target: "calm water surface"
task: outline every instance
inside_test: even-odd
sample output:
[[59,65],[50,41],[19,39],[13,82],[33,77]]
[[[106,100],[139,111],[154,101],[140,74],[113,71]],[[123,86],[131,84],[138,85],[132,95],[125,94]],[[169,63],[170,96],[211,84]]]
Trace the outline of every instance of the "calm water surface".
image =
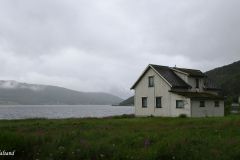
[[56,119],[63,118],[67,118],[94,117],[104,117],[116,115],[129,114],[133,114],[134,112],[134,107],[128,106],[121,106],[99,105],[0,105],[0,119],[15,119],[36,118],[51,118]]

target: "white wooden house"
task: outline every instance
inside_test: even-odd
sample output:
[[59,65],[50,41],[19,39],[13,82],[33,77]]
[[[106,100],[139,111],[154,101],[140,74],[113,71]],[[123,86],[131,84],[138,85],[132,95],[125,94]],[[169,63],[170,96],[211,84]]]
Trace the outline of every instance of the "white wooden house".
[[131,88],[135,90],[134,102],[135,108],[135,115],[138,116],[166,116],[175,117],[184,114],[190,117],[217,116],[224,116],[224,104],[223,97],[218,94],[219,89],[212,81],[208,79],[206,75],[199,70],[172,67],[149,64]]

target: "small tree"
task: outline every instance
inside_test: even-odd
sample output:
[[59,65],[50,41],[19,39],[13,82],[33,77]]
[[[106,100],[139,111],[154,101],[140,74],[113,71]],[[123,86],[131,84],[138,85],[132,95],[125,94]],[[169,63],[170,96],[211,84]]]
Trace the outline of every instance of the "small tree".
[[233,101],[233,98],[231,97],[227,97],[224,102],[224,111],[225,115],[229,115],[231,112],[231,105]]

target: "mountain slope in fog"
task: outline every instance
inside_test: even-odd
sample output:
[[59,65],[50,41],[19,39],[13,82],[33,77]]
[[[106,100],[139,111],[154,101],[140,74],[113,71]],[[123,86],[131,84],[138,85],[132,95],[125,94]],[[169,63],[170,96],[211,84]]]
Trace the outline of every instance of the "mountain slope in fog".
[[81,92],[55,86],[42,85],[22,83],[14,81],[2,81],[4,80],[0,81],[0,104],[7,104],[40,105],[63,104],[72,105],[81,104],[88,105],[86,104],[99,105],[114,104],[122,101],[122,99],[116,96],[107,93],[95,92]]

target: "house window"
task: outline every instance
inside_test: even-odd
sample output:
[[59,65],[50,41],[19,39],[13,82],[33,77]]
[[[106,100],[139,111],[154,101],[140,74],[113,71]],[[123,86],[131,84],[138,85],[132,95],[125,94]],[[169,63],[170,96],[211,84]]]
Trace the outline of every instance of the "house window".
[[200,101],[200,107],[205,107],[205,101]]
[[215,107],[219,107],[219,101],[215,101],[214,104],[215,102]]
[[142,97],[142,108],[147,108],[147,97]]
[[196,88],[199,88],[199,80],[200,79],[196,78]]
[[184,101],[182,100],[176,100],[176,108],[184,108]]
[[161,99],[161,97],[156,97],[156,108],[162,108]]
[[153,87],[154,85],[154,78],[155,77],[152,76],[148,77],[148,85],[149,87]]

